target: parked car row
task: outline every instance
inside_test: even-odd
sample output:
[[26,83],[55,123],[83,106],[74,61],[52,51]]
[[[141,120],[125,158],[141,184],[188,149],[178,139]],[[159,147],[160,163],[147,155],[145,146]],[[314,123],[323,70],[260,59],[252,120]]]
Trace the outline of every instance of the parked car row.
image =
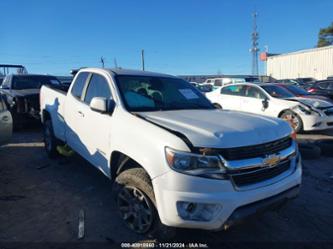
[[306,87],[307,85],[312,83],[316,81],[317,80],[311,77],[306,77],[308,78],[304,78],[288,79],[283,79],[277,80],[274,82],[279,83],[295,85],[302,87]]
[[289,86],[274,83],[268,84],[269,83],[257,84],[246,83],[244,84],[234,84],[222,87],[212,92],[206,94],[206,95],[214,105],[224,109],[246,112],[284,119],[291,123],[296,132],[333,128],[333,103],[324,99],[319,98],[297,97],[291,92],[296,90],[294,89],[290,90]]
[[307,87],[307,91],[312,94],[321,95],[331,99],[332,101],[333,99],[333,80],[324,80],[322,81],[317,81],[311,84]]
[[288,79],[276,80],[275,83],[280,83],[286,85],[293,86],[291,85],[296,86],[305,89],[308,93],[323,96],[329,98],[333,101],[333,82],[332,77],[328,77],[327,80],[322,80],[318,81],[313,78],[308,78]]

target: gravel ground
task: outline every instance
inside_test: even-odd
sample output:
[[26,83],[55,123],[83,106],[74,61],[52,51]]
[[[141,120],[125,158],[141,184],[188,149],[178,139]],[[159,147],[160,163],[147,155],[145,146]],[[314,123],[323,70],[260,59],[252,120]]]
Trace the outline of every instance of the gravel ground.
[[[101,173],[78,156],[49,160],[44,152],[41,140],[41,132],[37,129],[15,133],[10,144],[0,148],[0,248],[27,246],[37,247],[46,242],[50,243],[57,242],[59,246],[71,242],[75,244],[81,242],[100,243],[97,245],[118,245],[123,242],[157,241],[153,238],[148,240],[129,231],[123,224],[117,214],[115,204],[111,196],[111,184]],[[322,157],[315,160],[304,160],[304,166],[303,185],[299,197],[277,212],[269,212],[259,217],[253,218],[242,224],[231,228],[227,231],[213,232],[186,230],[179,231],[178,240],[182,242],[200,242],[208,245],[222,243],[236,247],[242,247],[259,243],[261,248],[271,248],[274,244],[284,248],[289,245],[296,245],[323,248],[333,248],[333,157]],[[326,133],[306,134],[298,136],[301,142],[314,141],[333,138],[333,132]],[[85,237],[78,241],[78,217],[81,209],[85,214]],[[24,244],[33,242],[36,244]]]

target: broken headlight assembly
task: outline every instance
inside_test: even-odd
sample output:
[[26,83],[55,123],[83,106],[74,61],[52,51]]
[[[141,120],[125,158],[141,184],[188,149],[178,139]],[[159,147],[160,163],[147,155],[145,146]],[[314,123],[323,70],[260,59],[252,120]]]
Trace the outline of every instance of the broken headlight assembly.
[[321,114],[317,111],[312,109],[312,108],[302,105],[298,105],[293,108],[294,110],[304,114],[307,115],[311,115],[315,114],[316,115],[320,115],[321,117]]
[[221,159],[218,155],[208,155],[179,151],[166,147],[165,150],[166,159],[169,166],[174,170],[181,173],[209,178],[220,179],[226,179],[226,170]]

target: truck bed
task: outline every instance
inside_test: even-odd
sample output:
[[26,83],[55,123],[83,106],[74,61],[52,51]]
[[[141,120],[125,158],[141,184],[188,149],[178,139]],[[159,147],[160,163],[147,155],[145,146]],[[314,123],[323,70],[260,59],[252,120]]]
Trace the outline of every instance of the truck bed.
[[[66,97],[68,89],[67,90],[55,88],[54,86],[48,86],[44,85],[46,86],[42,86],[40,94],[40,108],[49,114],[50,114],[54,131],[54,135],[60,140],[65,141],[65,130],[66,132],[64,117]],[[43,122],[45,118],[45,113],[41,113]]]

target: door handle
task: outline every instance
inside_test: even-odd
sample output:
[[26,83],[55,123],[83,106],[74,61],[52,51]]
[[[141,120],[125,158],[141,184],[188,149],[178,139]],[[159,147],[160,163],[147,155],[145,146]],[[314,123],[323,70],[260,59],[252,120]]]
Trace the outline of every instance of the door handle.
[[9,117],[7,116],[3,116],[2,119],[2,121],[6,122],[9,121]]
[[78,111],[78,113],[80,117],[84,117],[84,113],[82,111]]

